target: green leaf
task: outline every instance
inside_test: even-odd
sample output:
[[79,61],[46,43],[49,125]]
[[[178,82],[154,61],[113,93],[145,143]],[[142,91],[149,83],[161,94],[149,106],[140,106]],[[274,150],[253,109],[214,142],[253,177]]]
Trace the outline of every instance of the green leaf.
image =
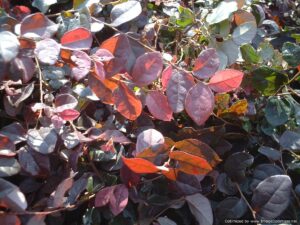
[[249,44],[244,44],[246,45],[242,45],[241,48],[240,48],[243,59],[248,63],[252,63],[256,64],[260,62],[261,61],[261,57],[257,54],[256,50]]
[[293,67],[298,67],[296,66],[300,65],[300,46],[296,44],[289,42],[285,42],[282,48],[283,59],[289,64],[289,65]]
[[206,20],[210,25],[213,24],[218,23],[229,18],[230,15],[238,9],[237,4],[237,2],[232,0],[228,0],[230,1],[222,1],[217,7],[212,10],[212,14],[211,12],[207,17]]
[[194,19],[194,15],[192,11],[188,8],[186,8],[181,6],[180,5],[178,9],[179,13],[179,17],[176,21],[176,24],[181,27],[184,28],[189,25],[193,23]]
[[252,84],[254,88],[264,95],[269,96],[276,93],[276,92],[280,87],[288,82],[288,77],[287,75],[282,73],[277,70],[270,68],[266,66],[263,66],[255,70],[251,73],[253,74],[252,80]]
[[268,122],[269,123],[273,126],[278,126],[286,123],[289,119],[292,109],[291,110],[291,105],[289,105],[283,100],[279,98],[275,97],[271,97],[270,99],[269,97],[265,110],[265,116]]

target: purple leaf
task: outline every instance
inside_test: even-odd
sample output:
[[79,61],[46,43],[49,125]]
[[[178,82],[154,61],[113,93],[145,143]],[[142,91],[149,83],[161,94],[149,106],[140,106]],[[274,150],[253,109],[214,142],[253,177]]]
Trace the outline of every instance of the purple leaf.
[[35,70],[35,65],[32,59],[28,57],[17,57],[11,62],[10,69],[11,74],[11,79],[15,80],[20,79],[22,79],[23,83],[26,83],[30,81],[33,77]]
[[27,141],[28,145],[34,149],[36,151],[43,154],[48,154],[53,152],[55,148],[57,140],[57,135],[54,129],[52,129],[48,127],[42,127],[38,130],[36,129],[32,129],[28,130],[28,137]]
[[114,216],[115,216],[121,213],[125,208],[128,202],[128,198],[129,192],[128,194],[128,189],[124,184],[120,184],[115,186],[113,193],[113,195],[111,195],[109,203],[110,209]]
[[36,44],[35,53],[40,61],[41,62],[45,64],[52,65],[54,65],[58,59],[60,51],[60,46],[55,40],[51,39],[45,39],[41,41],[40,41]]
[[56,112],[61,112],[68,109],[73,109],[77,106],[78,102],[76,98],[70,94],[61,94],[56,97],[55,102]]
[[73,51],[73,53],[71,57],[71,60],[77,65],[71,69],[71,73],[72,77],[74,77],[76,81],[78,81],[82,79],[89,73],[91,66],[91,60],[89,56],[84,52],[83,51],[75,50],[77,51]]

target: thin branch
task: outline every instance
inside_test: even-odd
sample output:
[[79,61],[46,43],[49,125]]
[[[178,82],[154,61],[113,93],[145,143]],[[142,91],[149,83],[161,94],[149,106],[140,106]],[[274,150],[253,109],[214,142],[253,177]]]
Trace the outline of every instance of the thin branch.
[[[39,79],[39,83],[40,99],[40,103],[44,104],[43,103],[43,80],[41,68],[38,60],[36,56],[35,55],[35,60],[38,70]],[[39,112],[39,115],[37,121],[36,128],[38,123],[38,122],[42,115],[43,110],[42,108]]]
[[235,182],[235,186],[236,186],[239,192],[242,199],[244,200],[248,207],[251,212],[252,215],[254,220],[256,220],[256,213],[251,206],[241,190],[239,184]]

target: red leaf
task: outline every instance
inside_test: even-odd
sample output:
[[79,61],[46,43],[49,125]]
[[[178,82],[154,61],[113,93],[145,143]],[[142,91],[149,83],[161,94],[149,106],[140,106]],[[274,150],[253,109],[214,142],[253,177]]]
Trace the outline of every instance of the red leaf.
[[59,26],[47,18],[44,14],[40,13],[36,13],[27,16],[22,20],[20,28],[20,32],[21,36],[24,36],[30,38],[51,38],[56,32]]
[[146,173],[156,173],[160,171],[154,164],[147,160],[140,158],[128,158],[122,157],[122,159],[124,163],[128,168],[134,172],[139,174]]
[[110,186],[112,187],[107,187],[102,189],[96,194],[95,199],[95,207],[100,207],[104,206],[109,203],[110,199],[113,194],[113,192],[115,188],[115,186]]
[[210,48],[201,52],[197,59],[195,60],[195,64],[193,70],[193,74],[197,77],[201,79],[204,79],[209,78],[218,70],[220,63],[220,61],[217,53],[215,49],[214,48]]
[[0,134],[0,156],[4,156],[11,157],[16,155],[15,150],[15,146],[10,140],[7,136]]
[[191,88],[187,94],[185,101],[185,105],[186,111],[196,124],[201,125],[207,120],[213,111],[214,105],[214,96],[212,92],[209,87],[200,82]]
[[63,111],[58,113],[60,117],[64,120],[68,121],[72,121],[78,118],[80,114],[77,110],[71,109],[67,109]]
[[188,174],[198,175],[202,174],[206,174],[212,170],[212,168],[208,162],[203,158],[196,156],[190,154],[182,151],[172,151],[171,153],[170,151],[169,157],[174,160],[177,160],[179,164],[178,170],[179,168],[179,170]]
[[195,83],[193,79],[192,75],[189,74],[182,71],[180,71],[173,69],[171,77],[168,83],[166,92],[169,104],[172,109],[174,113],[178,113],[184,110],[184,102],[188,91]]
[[126,184],[129,187],[137,186],[140,181],[140,175],[135,173],[129,169],[126,165],[123,165],[121,169],[120,170],[120,177],[122,181],[122,183]]
[[162,75],[161,81],[163,90],[165,91],[167,87],[169,81],[172,75],[172,70],[173,70],[171,65],[168,66],[168,67],[163,70]]
[[106,49],[107,50],[113,54],[114,58],[105,64],[105,69],[107,77],[108,78],[118,73],[123,72],[130,71],[131,67],[135,60],[135,57],[132,50],[127,37],[125,34],[118,34],[108,39],[101,44],[100,48]]
[[171,121],[173,117],[172,116],[172,109],[171,109],[167,100],[167,98],[162,92],[158,91],[150,91],[147,96],[146,99],[146,104],[151,114],[157,119],[165,121]]
[[81,28],[76,28],[67,32],[62,36],[61,40],[61,44],[65,47],[72,49],[82,50],[86,49],[90,49],[92,44],[93,39],[92,36],[91,32],[85,28],[79,27]]
[[113,92],[114,104],[116,105],[117,111],[121,113],[124,117],[130,120],[134,120],[138,118],[140,115],[142,111],[142,104],[139,98],[135,96],[135,95],[126,85],[121,82],[120,82],[118,88]]
[[113,195],[111,195],[109,203],[110,209],[113,215],[115,216],[122,212],[125,208],[128,202],[128,195],[129,195],[127,187],[123,184],[120,184],[115,186],[114,190]]
[[227,69],[220,71],[216,72],[214,76],[210,79],[208,86],[214,91],[219,93],[222,92],[227,92],[232,91],[239,87],[242,81],[243,77],[243,72],[237,70],[231,69]]
[[132,74],[133,80],[137,85],[141,86],[145,86],[150,84],[155,80],[156,80],[162,71],[163,67],[163,60],[160,52],[150,52],[150,53],[146,53],[137,58],[137,59],[134,66]]

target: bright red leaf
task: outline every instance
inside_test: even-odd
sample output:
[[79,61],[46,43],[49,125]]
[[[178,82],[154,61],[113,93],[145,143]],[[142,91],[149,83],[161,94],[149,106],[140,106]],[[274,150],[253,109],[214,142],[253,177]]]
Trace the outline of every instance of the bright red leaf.
[[214,107],[214,96],[212,92],[209,87],[200,82],[197,84],[192,88],[191,88],[187,94],[185,101],[185,107],[186,111],[196,124],[201,125],[207,120],[213,111]]
[[227,69],[220,71],[216,72],[214,76],[210,79],[208,86],[214,91],[219,93],[222,92],[227,92],[232,91],[238,88],[241,84],[243,77],[244,73],[240,71],[232,69]]
[[134,120],[139,117],[142,111],[142,104],[139,98],[135,96],[134,92],[127,87],[124,83],[120,82],[118,88],[113,92],[114,104],[116,105],[117,111],[123,115],[126,118],[130,120]]
[[147,160],[140,158],[128,158],[122,157],[123,162],[128,168],[134,172],[139,174],[148,173],[156,173],[160,171],[153,163]]
[[147,95],[146,100],[146,104],[151,114],[157,119],[165,121],[171,121],[173,117],[172,116],[172,109],[171,109],[167,100],[167,98],[162,92],[158,91],[150,91]]
[[76,28],[67,32],[62,36],[61,41],[62,46],[73,49],[82,50],[86,49],[90,49],[92,44],[93,39],[92,34],[90,31],[85,28],[79,27],[81,28]]

